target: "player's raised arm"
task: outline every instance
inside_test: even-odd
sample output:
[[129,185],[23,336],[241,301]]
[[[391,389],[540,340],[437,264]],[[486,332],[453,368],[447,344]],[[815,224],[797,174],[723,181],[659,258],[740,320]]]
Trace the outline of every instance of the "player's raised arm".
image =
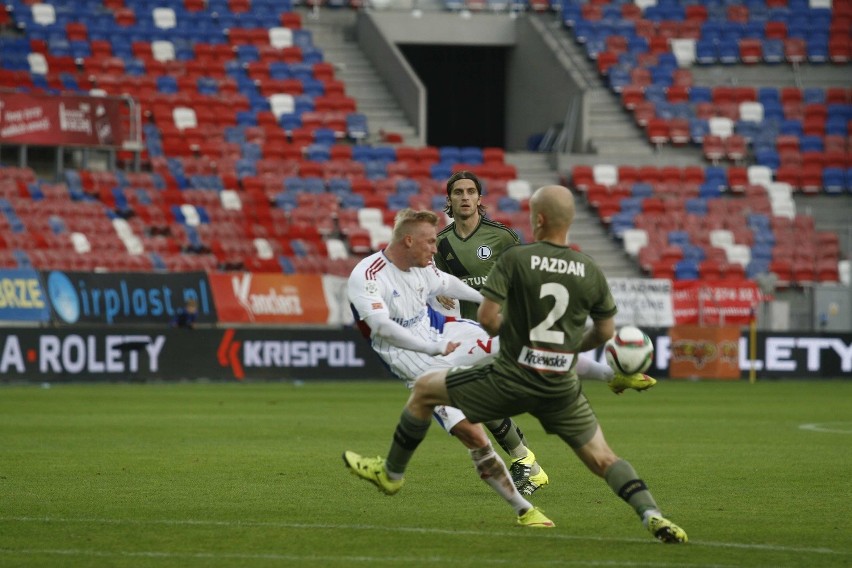
[[392,320],[386,312],[379,312],[370,315],[363,320],[371,330],[371,337],[378,336],[397,347],[432,355],[447,355],[456,349],[460,343],[447,341],[432,342],[416,337],[405,328]]

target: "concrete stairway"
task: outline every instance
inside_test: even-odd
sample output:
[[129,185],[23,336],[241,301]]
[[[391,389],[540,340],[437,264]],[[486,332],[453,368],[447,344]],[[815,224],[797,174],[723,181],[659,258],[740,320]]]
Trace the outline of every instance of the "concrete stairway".
[[303,28],[312,31],[314,44],[323,51],[324,59],[335,66],[336,77],[345,83],[347,95],[356,99],[358,112],[366,115],[370,132],[370,142],[380,142],[380,131],[397,133],[402,136],[405,144],[418,145],[416,133],[412,125],[407,120],[398,104],[370,63],[360,50],[355,37],[355,22],[357,14],[354,10],[344,9],[336,10],[324,9],[317,12],[301,9]]
[[[641,273],[637,265],[627,257],[619,243],[609,236],[606,230],[601,224],[595,212],[586,205],[582,198],[578,198],[575,220],[570,233],[571,241],[580,246],[583,252],[592,256],[608,277],[640,277]],[[551,167],[546,154],[530,152],[506,152],[506,161],[517,168],[519,178],[530,182],[533,190],[544,185],[559,183],[558,176]]]

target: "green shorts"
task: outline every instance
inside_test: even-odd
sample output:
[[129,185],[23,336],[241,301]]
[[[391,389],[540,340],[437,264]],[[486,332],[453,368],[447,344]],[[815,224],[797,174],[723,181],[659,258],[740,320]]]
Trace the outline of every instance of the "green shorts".
[[462,410],[469,421],[476,423],[506,418],[525,413],[535,416],[547,433],[557,435],[575,449],[585,445],[595,434],[598,424],[595,414],[581,389],[569,395],[547,396],[535,394],[512,378],[496,373],[492,363],[470,367],[455,367],[449,370],[446,379],[447,390],[453,406]]

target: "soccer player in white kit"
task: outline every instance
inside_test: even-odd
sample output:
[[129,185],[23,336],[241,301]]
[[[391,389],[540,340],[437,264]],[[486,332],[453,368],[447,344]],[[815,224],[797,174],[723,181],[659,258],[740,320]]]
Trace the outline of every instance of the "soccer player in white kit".
[[[370,338],[373,348],[395,375],[403,379],[410,389],[417,377],[428,370],[473,364],[495,354],[497,350],[497,338],[492,338],[475,322],[444,317],[428,305],[429,298],[439,294],[480,303],[482,295],[454,276],[440,271],[433,265],[432,258],[436,250],[438,217],[433,212],[404,209],[398,213],[391,242],[385,250],[366,257],[354,268],[348,282],[348,296],[358,325],[366,337]],[[542,483],[530,483],[529,476],[533,467],[540,471],[534,455],[525,446],[522,433],[510,419],[486,424],[513,459],[519,456],[525,460],[513,469],[513,481],[524,494],[530,494],[546,482],[546,474],[538,476]],[[468,448],[479,447],[488,439],[481,426],[470,423],[459,410],[451,407],[437,407],[434,416],[444,429],[455,436]]]

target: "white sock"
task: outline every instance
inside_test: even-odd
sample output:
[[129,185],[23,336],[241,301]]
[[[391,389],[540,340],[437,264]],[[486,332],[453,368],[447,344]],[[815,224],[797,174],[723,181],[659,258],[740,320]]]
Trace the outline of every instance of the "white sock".
[[584,355],[579,355],[575,369],[578,376],[581,380],[597,380],[607,382],[613,378],[614,374],[613,370],[606,364],[599,363]]
[[490,444],[482,448],[470,450],[470,454],[481,479],[488,484],[513,507],[518,516],[533,507],[516,489],[504,462]]

